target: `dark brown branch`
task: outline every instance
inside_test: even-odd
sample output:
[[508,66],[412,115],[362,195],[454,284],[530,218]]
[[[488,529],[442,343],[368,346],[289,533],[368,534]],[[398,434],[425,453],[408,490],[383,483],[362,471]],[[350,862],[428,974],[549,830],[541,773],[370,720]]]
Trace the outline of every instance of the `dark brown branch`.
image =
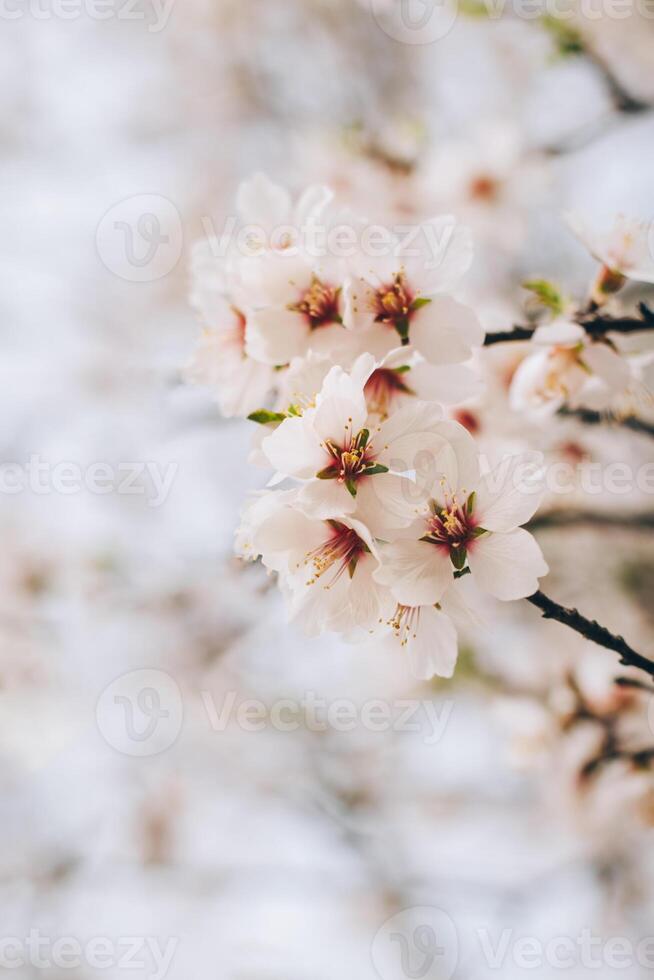
[[639,668],[654,678],[654,662],[644,657],[631,648],[621,636],[616,636],[593,620],[588,619],[580,614],[577,609],[567,608],[552,600],[541,591],[538,591],[531,596],[527,597],[527,601],[539,608],[546,619],[553,619],[562,624],[567,626],[586,638],[599,645],[618,653],[621,663],[627,666]]
[[[654,329],[654,313],[644,302],[638,306],[640,316],[613,317],[606,314],[580,314],[575,319],[591,337],[600,337],[611,332],[626,334]],[[510,330],[487,333],[483,346],[489,346],[497,343],[529,340],[536,329],[517,325]]]
[[647,529],[654,529],[654,512],[616,513],[599,512],[570,509],[571,510],[555,510],[536,515],[526,526],[531,531],[553,528],[562,528],[580,526],[638,530]]
[[605,424],[622,427],[643,435],[654,437],[654,424],[645,421],[634,416],[628,416],[624,418],[614,418],[604,413],[588,409],[571,409],[564,406],[559,411],[560,416],[575,418],[585,424],[592,425]]

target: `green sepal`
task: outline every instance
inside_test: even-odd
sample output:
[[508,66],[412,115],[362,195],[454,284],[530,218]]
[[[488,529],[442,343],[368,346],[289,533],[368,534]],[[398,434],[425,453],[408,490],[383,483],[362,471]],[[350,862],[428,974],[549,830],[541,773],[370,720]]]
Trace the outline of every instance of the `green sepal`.
[[459,570],[454,570],[453,576],[456,580],[466,575],[471,573],[470,567],[466,567]]
[[357,489],[355,483],[350,477],[345,480],[345,485],[348,491],[352,497],[356,497]]
[[370,466],[362,470],[362,475],[370,476],[383,473],[387,473],[390,469],[388,467],[378,463]]
[[474,538],[478,538],[484,534],[488,533],[486,528],[481,527],[477,527],[472,531],[471,536]]
[[407,317],[405,317],[395,321],[394,325],[397,332],[402,340],[402,345],[408,344],[409,340],[409,321]]
[[259,424],[264,424],[279,423],[285,420],[288,416],[284,413],[271,411],[263,409],[255,410],[247,416],[248,419]]
[[369,429],[364,428],[359,431],[356,440],[356,449],[364,449],[368,443],[369,437]]
[[533,293],[540,303],[556,315],[560,315],[565,310],[565,301],[559,289],[552,283],[546,280],[538,279],[540,280],[528,280],[523,283],[523,288]]
[[350,579],[353,578],[358,562],[358,559],[355,555],[348,564],[348,572]]
[[463,547],[453,547],[450,551],[451,562],[456,569],[460,571],[464,568],[467,558],[467,550]]
[[428,304],[431,303],[431,299],[426,297],[418,297],[411,303],[410,310],[412,311],[416,311]]
[[316,473],[316,478],[324,480],[334,479],[338,477],[339,473],[338,468],[334,466],[329,466]]
[[476,495],[476,491],[473,491],[469,496],[467,502],[466,509],[468,515],[471,515],[473,511]]

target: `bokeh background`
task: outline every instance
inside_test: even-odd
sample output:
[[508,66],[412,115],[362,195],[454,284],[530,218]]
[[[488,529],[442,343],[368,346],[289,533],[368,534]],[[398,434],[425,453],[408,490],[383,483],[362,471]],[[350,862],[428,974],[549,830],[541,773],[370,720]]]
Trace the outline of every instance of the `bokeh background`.
[[[484,625],[465,641],[454,681],[420,685],[387,649],[346,647],[327,637],[309,642],[285,622],[282,599],[262,569],[232,558],[233,533],[244,494],[266,478],[247,464],[252,425],[222,418],[209,392],[185,385],[182,374],[200,329],[187,300],[190,244],[231,214],[238,181],[260,169],[295,189],[324,180],[348,203],[377,220],[452,211],[472,225],[478,244],[468,294],[490,329],[525,320],[523,279],[540,274],[582,294],[594,266],[560,219],[573,206],[603,221],[618,212],[654,217],[654,20],[634,6],[620,19],[576,10],[564,25],[509,9],[489,19],[481,4],[467,2],[435,40],[398,21],[394,0],[173,0],[165,10],[142,0],[67,17],[45,3],[5,8],[0,39],[0,141],[3,358],[0,400],[3,463],[148,464],[173,475],[170,492],[155,506],[146,470],[135,483],[142,492],[24,491],[0,495],[0,815],[0,938],[49,938],[174,941],[170,979],[283,980],[523,977],[647,976],[652,965],[632,951],[652,934],[654,785],[650,769],[615,760],[592,767],[610,728],[641,749],[654,744],[649,692],[614,685],[618,661],[520,603],[489,607]],[[577,497],[565,505],[633,515],[633,526],[540,527],[537,533],[552,569],[546,590],[594,615],[651,655],[654,570],[646,494],[623,498]],[[616,426],[600,429],[561,419],[547,429],[509,418],[500,395],[492,394],[475,419],[484,445],[538,448],[576,463],[651,460],[651,439]],[[387,704],[393,725],[310,724],[306,699]],[[156,964],[143,955],[136,971],[114,959],[107,966],[1,965],[17,977],[157,977]],[[594,966],[577,953],[564,969],[549,953],[528,970],[515,948],[519,938],[569,940],[579,951],[583,935],[596,937]],[[270,706],[286,698],[286,732],[268,716],[255,732],[235,712],[249,698]],[[489,358],[498,387],[515,350]],[[633,946],[626,964],[605,950],[616,939]],[[397,721],[407,700],[418,705],[409,730]],[[156,245],[153,263],[129,262],[128,239],[139,257]],[[153,211],[159,224],[138,224]]]

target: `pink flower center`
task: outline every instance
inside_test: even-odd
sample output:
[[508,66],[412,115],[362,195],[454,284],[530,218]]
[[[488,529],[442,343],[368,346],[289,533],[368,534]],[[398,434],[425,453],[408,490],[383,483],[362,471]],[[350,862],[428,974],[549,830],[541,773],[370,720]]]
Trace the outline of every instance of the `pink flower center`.
[[319,278],[314,277],[310,286],[302,295],[299,301],[289,307],[292,311],[300,313],[306,317],[312,330],[329,324],[342,322],[339,310],[339,303],[340,289],[324,283]]
[[327,466],[315,475],[320,479],[335,479],[346,486],[352,496],[356,496],[356,483],[360,478],[374,475],[379,473],[388,472],[388,468],[376,462],[372,444],[369,440],[369,429],[362,429],[356,434],[348,435],[351,419],[347,424],[345,437],[340,445],[330,439],[325,440],[322,445],[331,458]]
[[403,272],[398,272],[393,277],[392,283],[381,286],[374,294],[373,305],[376,322],[385,323],[391,325],[397,329],[400,322],[408,320],[412,311],[411,307],[414,300],[414,296],[407,283]]
[[466,499],[465,504],[459,504],[455,496],[447,499],[444,508],[430,500],[431,515],[426,521],[426,533],[421,540],[431,543],[441,548],[447,549],[453,565],[459,570],[464,568],[468,549],[475,539],[485,532],[478,524],[473,512],[474,493]]
[[351,578],[354,574],[358,562],[362,555],[370,550],[353,529],[335,520],[329,520],[324,523],[329,527],[330,532],[329,537],[325,542],[305,557],[304,564],[311,565],[312,571],[306,585],[313,585],[329,570],[335,567],[335,573],[329,584],[324,587],[328,589],[335,584],[346,570]]

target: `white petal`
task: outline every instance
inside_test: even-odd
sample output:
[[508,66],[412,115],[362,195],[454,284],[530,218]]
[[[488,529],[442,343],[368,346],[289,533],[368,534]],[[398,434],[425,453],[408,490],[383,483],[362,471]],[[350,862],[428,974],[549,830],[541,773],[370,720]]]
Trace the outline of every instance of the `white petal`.
[[355,278],[346,280],[342,290],[343,306],[343,319],[346,326],[353,329],[362,330],[374,325],[375,315],[373,306],[374,300],[374,288],[364,278]]
[[379,583],[388,586],[399,603],[410,606],[432,604],[439,601],[447,588],[453,582],[453,570],[448,553],[429,542],[402,540],[386,546],[381,553],[382,564],[374,576]]
[[414,366],[405,376],[406,383],[420,399],[430,399],[445,405],[455,405],[473,398],[479,397],[483,391],[483,383],[476,373],[469,368],[461,364],[443,365],[432,365],[427,362],[423,362]]
[[356,507],[356,501],[343,484],[334,479],[328,480],[313,479],[302,485],[297,496],[297,505],[305,513],[316,518],[325,519],[337,517],[354,512]]
[[288,222],[291,209],[290,195],[284,188],[270,180],[265,174],[259,172],[240,184],[236,196],[236,207],[244,223],[260,226],[268,233],[278,227]]
[[333,440],[337,446],[349,445],[350,438],[355,435],[364,427],[367,416],[367,408],[362,388],[337,366],[328,373],[319,396],[313,422],[316,432],[321,440]]
[[409,656],[412,674],[418,679],[429,680],[435,675],[447,678],[453,676],[458,654],[458,644],[457,633],[451,619],[444,613],[431,606],[422,606],[416,612],[412,623],[413,629],[409,625],[402,637],[407,640],[405,646]]
[[580,325],[572,323],[564,319],[558,319],[551,323],[537,327],[531,338],[531,343],[541,345],[546,345],[550,346],[554,345],[573,346],[586,338],[586,334],[584,330]]
[[240,265],[241,276],[252,306],[286,306],[300,301],[304,293],[311,285],[313,273],[311,265],[307,258],[293,250],[285,251],[268,251],[243,260]]
[[539,546],[531,534],[520,528],[507,533],[490,533],[477,538],[468,549],[468,560],[471,571],[478,586],[500,600],[513,600],[531,595],[538,590],[538,578],[547,574],[548,569]]
[[248,319],[246,329],[246,353],[256,360],[272,365],[280,365],[288,363],[293,358],[306,352],[308,338],[310,333],[308,323],[302,315],[282,307],[270,307],[253,312]]
[[447,296],[434,296],[429,303],[419,309],[412,317],[410,327],[410,343],[432,364],[449,364],[467,361],[472,356],[472,348],[483,344],[485,333],[475,313],[468,307]]
[[471,230],[462,224],[452,215],[443,215],[421,223],[419,236],[411,243],[410,249],[420,248],[420,256],[408,257],[405,262],[409,283],[423,295],[432,295],[436,293],[451,292],[470,267],[473,257],[473,245]]
[[262,450],[272,466],[278,473],[303,479],[311,478],[328,464],[329,458],[322,448],[309,419],[306,415],[299,418],[286,418],[262,443]]
[[376,537],[387,540],[396,529],[408,526],[422,509],[421,505],[425,499],[425,494],[409,479],[390,473],[383,473],[361,479],[357,482],[356,514],[370,529]]
[[544,492],[543,480],[542,453],[526,453],[506,458],[485,477],[480,482],[476,490],[474,505],[474,516],[480,526],[490,531],[499,532],[507,532],[527,522],[539,508]]

